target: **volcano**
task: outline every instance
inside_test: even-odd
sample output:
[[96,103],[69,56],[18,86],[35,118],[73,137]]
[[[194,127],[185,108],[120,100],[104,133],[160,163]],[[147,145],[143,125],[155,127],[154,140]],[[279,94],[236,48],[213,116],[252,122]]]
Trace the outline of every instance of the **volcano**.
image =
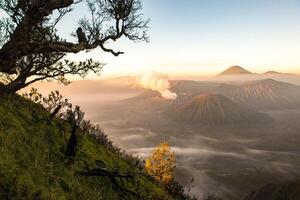
[[236,66],[232,66],[227,69],[219,74],[218,76],[227,75],[246,75],[253,74],[253,73],[239,66],[235,65]]
[[173,119],[178,122],[188,123],[213,124],[239,123],[261,122],[267,119],[266,115],[249,109],[238,104],[232,101],[228,98],[222,95],[206,93],[205,94],[201,94],[184,103],[177,105],[166,113]]

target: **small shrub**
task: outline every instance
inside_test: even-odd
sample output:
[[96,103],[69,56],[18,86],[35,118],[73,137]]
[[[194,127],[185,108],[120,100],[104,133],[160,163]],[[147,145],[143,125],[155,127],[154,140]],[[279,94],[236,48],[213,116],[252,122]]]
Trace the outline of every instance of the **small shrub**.
[[155,148],[150,158],[147,159],[145,164],[145,168],[147,172],[151,175],[155,177],[155,179],[162,183],[166,185],[170,183],[173,179],[173,173],[176,166],[176,161],[175,154],[172,152],[170,147],[168,143],[164,142],[159,145],[159,146]]

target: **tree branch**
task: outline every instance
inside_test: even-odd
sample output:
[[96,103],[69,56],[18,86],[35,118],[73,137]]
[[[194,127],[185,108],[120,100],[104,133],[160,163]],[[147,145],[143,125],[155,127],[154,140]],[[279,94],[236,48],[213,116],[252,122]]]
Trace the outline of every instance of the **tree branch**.
[[[16,63],[17,59],[25,55],[29,55],[23,47],[27,47],[28,38],[31,32],[37,25],[42,23],[48,15],[50,15],[54,10],[67,7],[73,4],[73,0],[46,0],[48,1],[40,0],[32,0],[26,1],[22,0],[24,1],[19,1],[18,6],[22,5],[23,12],[26,12],[22,19],[17,25],[9,40],[4,44],[0,51],[0,71],[11,74],[15,72],[17,67]],[[14,9],[18,9],[17,7]]]

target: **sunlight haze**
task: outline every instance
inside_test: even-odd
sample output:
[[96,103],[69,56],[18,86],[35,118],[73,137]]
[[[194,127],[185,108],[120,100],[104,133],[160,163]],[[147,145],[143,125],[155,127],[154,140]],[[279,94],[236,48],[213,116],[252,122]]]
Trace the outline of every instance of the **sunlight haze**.
[[87,200],[91,199],[124,200],[300,200],[300,0],[0,0],[0,200],[62,199]]
[[[270,70],[293,73],[300,73],[300,2],[295,0],[285,1],[258,0],[248,1],[231,0],[227,1],[195,0],[188,1],[176,0],[148,0],[143,1],[144,15],[150,18],[150,43],[135,43],[125,40],[116,42],[116,48],[126,53],[116,58],[98,50],[84,56],[76,55],[70,57],[80,60],[84,58],[91,57],[107,64],[102,72],[103,76],[140,75],[153,70],[171,75],[182,74],[195,74],[212,76],[232,65],[239,65],[245,67],[254,72],[261,73]],[[81,4],[75,6],[74,12],[70,13],[61,23],[58,30],[69,39],[69,34],[75,26],[78,18],[86,8]],[[94,75],[89,78],[96,78]]]

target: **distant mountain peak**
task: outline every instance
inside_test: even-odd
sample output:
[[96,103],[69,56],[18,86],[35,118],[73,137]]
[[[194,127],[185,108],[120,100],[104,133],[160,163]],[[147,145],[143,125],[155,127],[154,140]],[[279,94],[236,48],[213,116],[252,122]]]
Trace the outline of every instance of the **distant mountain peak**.
[[284,73],[276,71],[268,71],[262,74],[263,75],[294,75],[296,74],[290,73]]
[[264,73],[262,74],[282,74],[282,73],[275,71],[268,71]]
[[253,73],[241,67],[242,66],[234,65],[236,66],[232,66],[228,68],[221,73],[220,72],[219,76],[222,75],[234,75],[249,74],[253,74]]

